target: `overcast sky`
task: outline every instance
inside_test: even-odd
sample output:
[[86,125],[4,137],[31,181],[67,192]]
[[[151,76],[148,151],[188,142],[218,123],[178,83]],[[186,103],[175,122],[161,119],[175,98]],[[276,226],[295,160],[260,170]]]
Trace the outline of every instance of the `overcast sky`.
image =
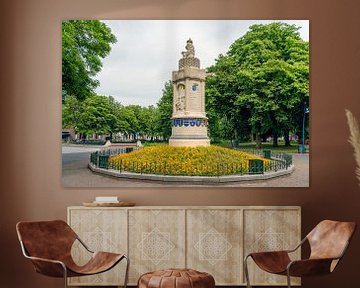
[[[219,54],[225,54],[233,42],[244,35],[252,24],[267,24],[276,21],[268,20],[264,21],[254,20],[126,20],[106,20],[105,22],[116,36],[118,41],[113,45],[110,54],[104,59],[102,71],[97,75],[100,85],[95,91],[100,95],[110,95],[124,105],[135,104],[143,106],[156,105],[162,95],[163,84],[171,79],[171,72],[178,69],[178,61],[182,56],[180,51],[185,51],[186,40],[192,38],[195,49],[195,56],[200,59],[201,68],[206,68],[214,63]],[[309,41],[309,20],[279,20],[300,27],[300,35],[304,40]]]

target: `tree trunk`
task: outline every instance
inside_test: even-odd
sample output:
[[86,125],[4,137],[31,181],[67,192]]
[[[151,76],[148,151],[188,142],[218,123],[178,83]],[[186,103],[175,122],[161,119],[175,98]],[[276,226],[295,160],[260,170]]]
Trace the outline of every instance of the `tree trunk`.
[[261,149],[261,137],[259,133],[256,133],[256,149]]
[[234,129],[234,140],[238,140],[238,133],[237,129]]
[[290,147],[291,146],[289,134],[289,131],[285,131],[284,133],[284,137],[285,145],[286,147]]
[[277,133],[273,133],[273,147],[278,147],[278,134]]

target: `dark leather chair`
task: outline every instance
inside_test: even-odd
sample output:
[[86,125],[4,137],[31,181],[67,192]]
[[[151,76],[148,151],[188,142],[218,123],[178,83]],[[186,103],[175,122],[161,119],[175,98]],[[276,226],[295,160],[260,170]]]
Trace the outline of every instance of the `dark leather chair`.
[[[46,276],[64,278],[64,284],[67,288],[67,277],[71,277],[86,276],[101,273],[110,270],[122,260],[125,259],[127,263],[125,275],[124,288],[126,288],[128,276],[129,260],[125,254],[120,254],[105,252],[93,252],[85,245],[67,223],[61,220],[55,220],[53,221],[27,222],[21,222],[17,223],[16,228],[22,251],[25,257],[30,259],[36,271]],[[73,244],[77,239],[92,256],[88,262],[82,266],[78,266],[74,261],[71,255],[71,249]]]
[[[328,274],[334,271],[335,268],[343,256],[348,246],[356,227],[355,222],[341,222],[328,220],[324,220],[317,225],[301,242],[295,249],[283,251],[275,251],[251,253],[244,258],[244,269],[247,287],[251,287],[249,280],[247,261],[250,256],[259,268],[267,272],[287,276],[288,287],[291,287],[290,276],[299,277],[321,275]],[[288,254],[295,251],[308,240],[311,250],[310,257],[306,259],[292,261]]]

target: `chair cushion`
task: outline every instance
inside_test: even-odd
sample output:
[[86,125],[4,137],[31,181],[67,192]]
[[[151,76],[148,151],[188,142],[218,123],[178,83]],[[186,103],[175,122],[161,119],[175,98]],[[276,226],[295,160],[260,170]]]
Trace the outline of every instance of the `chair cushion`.
[[215,287],[215,281],[212,275],[204,272],[200,272],[192,269],[167,269],[147,273],[142,275],[139,279],[138,284],[138,288],[189,288],[187,287],[196,288],[211,288]]

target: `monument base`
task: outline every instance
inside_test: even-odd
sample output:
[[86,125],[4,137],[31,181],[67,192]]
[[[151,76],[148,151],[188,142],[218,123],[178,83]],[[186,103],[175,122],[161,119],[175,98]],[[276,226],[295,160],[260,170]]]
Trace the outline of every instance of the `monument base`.
[[174,139],[170,138],[169,141],[169,146],[180,147],[196,147],[201,146],[206,147],[210,146],[210,139]]

